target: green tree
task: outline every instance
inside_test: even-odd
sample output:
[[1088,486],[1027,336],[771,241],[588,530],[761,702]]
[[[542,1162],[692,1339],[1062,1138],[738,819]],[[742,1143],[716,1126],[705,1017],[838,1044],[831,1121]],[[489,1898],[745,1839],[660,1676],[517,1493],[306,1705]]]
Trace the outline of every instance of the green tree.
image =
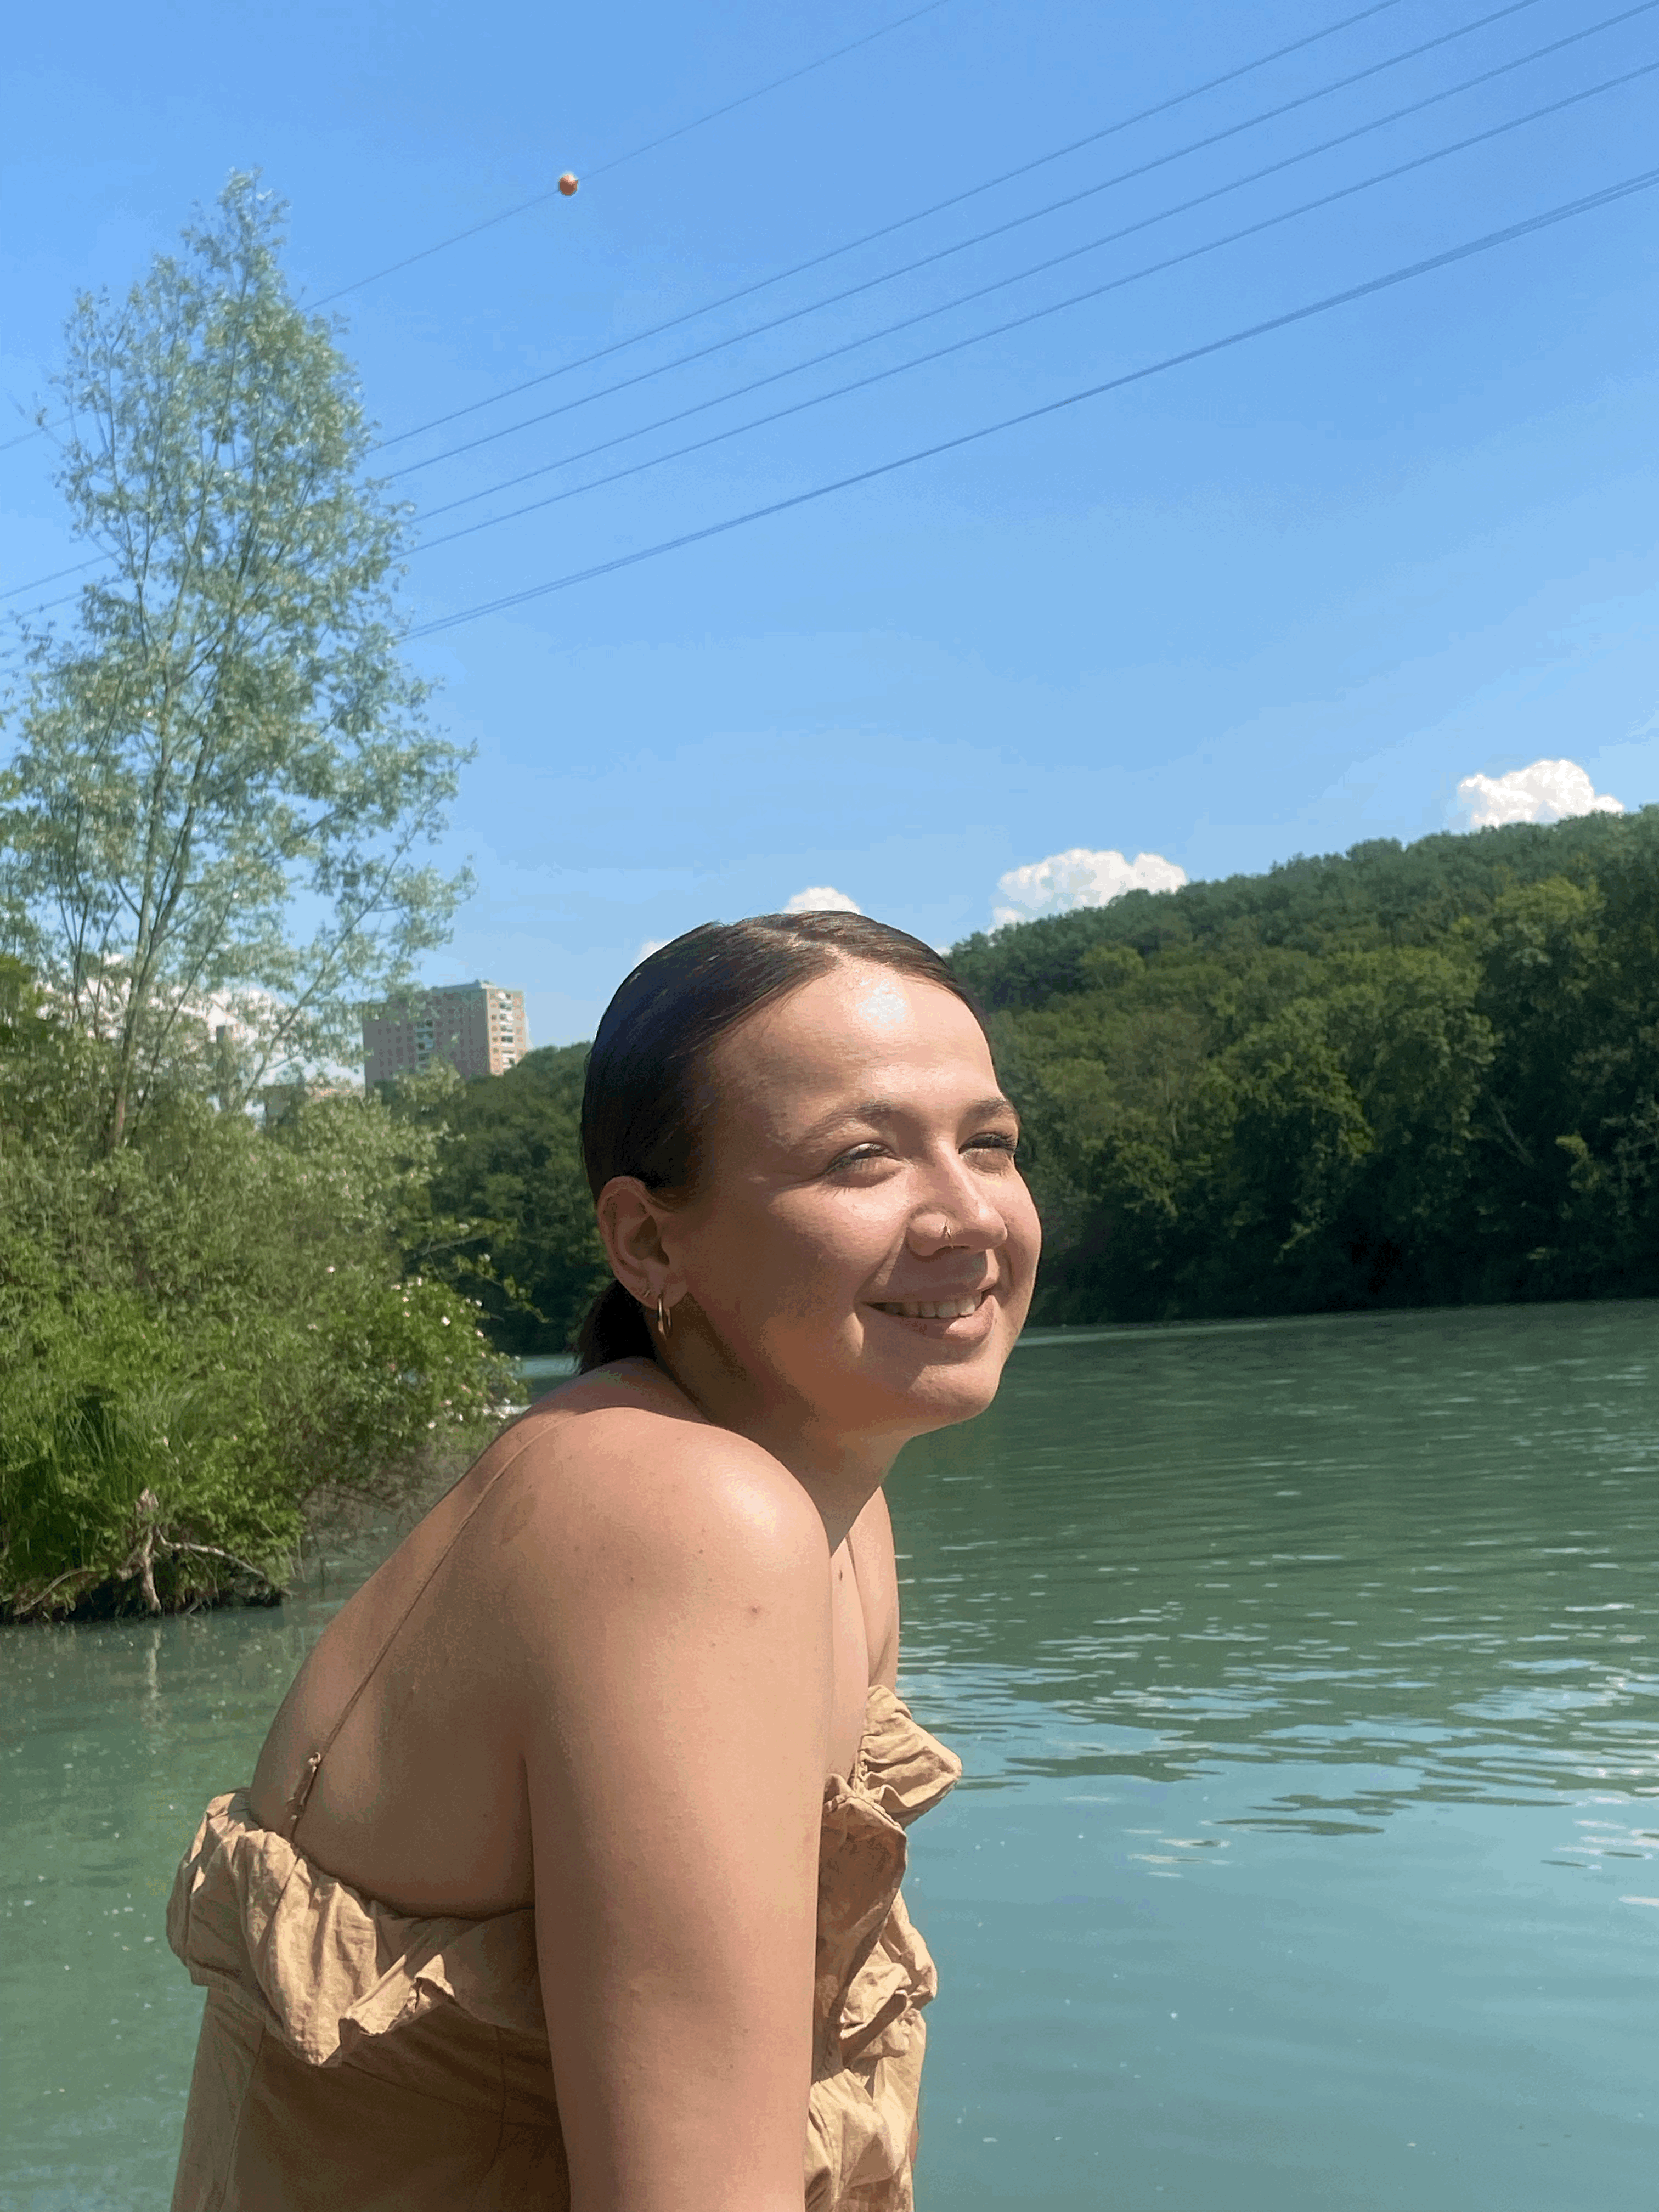
[[534,1050],[503,1077],[475,1080],[459,1097],[435,1099],[425,1111],[446,1125],[431,1187],[431,1202],[443,1218],[467,1224],[478,1271],[478,1286],[496,1344],[516,1353],[566,1350],[593,1295],[610,1280],[610,1270],[596,1227],[580,1154],[580,1114],[587,1048],[573,1046]]
[[60,388],[70,416],[59,479],[79,534],[110,566],[82,594],[74,634],[33,633],[15,705],[18,744],[0,783],[0,851],[13,943],[78,1027],[109,1042],[102,1141],[116,1150],[162,1070],[207,1050],[209,1022],[227,1031],[210,1074],[224,1104],[238,1105],[270,1072],[354,1055],[352,1003],[398,987],[419,951],[440,941],[465,881],[428,863],[465,755],[427,724],[427,687],[399,661],[393,598],[405,517],[362,471],[370,438],[352,374],[329,323],[294,306],[279,266],[281,206],[250,175],[233,175],[211,219],[185,231],[182,254],[162,256],[124,300],[83,295],[69,321]]

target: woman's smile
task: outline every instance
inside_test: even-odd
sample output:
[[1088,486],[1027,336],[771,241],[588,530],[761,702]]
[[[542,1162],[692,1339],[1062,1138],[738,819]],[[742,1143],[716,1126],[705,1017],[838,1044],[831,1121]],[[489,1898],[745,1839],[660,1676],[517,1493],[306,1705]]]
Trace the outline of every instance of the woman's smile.
[[[979,1290],[933,1300],[870,1301],[874,1310],[887,1316],[913,1323],[933,1324],[928,1334],[945,1334],[957,1340],[976,1339],[995,1317],[991,1309],[995,1285],[988,1285]],[[982,1320],[981,1328],[963,1328],[957,1325]]]

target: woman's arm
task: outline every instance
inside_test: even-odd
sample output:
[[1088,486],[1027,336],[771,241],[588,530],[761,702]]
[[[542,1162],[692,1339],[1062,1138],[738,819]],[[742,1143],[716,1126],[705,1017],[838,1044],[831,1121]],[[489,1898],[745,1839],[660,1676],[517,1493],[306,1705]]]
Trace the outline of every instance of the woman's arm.
[[580,1477],[536,1484],[514,1544],[524,1755],[532,1830],[539,1966],[576,2212],[799,2212],[811,2058],[817,1863],[831,1696],[830,1574],[823,1527],[805,1493],[767,1454],[725,1431],[623,1411],[585,1420]]

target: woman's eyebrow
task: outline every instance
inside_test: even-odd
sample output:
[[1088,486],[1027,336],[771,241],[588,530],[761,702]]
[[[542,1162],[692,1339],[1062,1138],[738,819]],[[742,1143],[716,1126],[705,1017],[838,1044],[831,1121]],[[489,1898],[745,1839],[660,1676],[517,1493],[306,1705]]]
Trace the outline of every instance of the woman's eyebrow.
[[799,1133],[795,1141],[808,1145],[818,1141],[851,1122],[861,1121],[876,1123],[892,1119],[902,1110],[890,1100],[873,1099],[854,1104],[836,1105]]

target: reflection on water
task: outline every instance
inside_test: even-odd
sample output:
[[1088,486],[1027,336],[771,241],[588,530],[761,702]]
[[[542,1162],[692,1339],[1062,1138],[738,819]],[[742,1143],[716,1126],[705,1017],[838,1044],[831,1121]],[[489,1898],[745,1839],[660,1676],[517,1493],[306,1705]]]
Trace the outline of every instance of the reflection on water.
[[[1650,1620],[1659,1548],[1659,1309],[1626,1305],[1110,1333],[1023,1346],[996,1408],[974,1428],[913,1447],[892,1485],[906,1595],[905,1686],[921,1716],[965,1754],[965,1785],[917,1831],[908,1892],[941,1965],[919,2189],[921,2212],[1024,2205],[1245,2212],[1604,2207],[1655,2196],[1655,1975],[1659,1973],[1659,1677]],[[173,1862],[205,1797],[246,1778],[276,1698],[361,1566],[338,1561],[280,1613],[1,1634],[9,2140],[0,2203],[36,2211],[164,2205],[199,2001],[165,1949],[159,1918]]]
[[[970,1727],[984,1665],[1026,1712],[1003,1716],[993,1780],[1029,1774],[1192,1776],[1218,1759],[1261,1767],[1241,1824],[1347,1831],[1426,1799],[1522,1802],[1576,1786],[1650,1793],[1659,1784],[1659,1667],[1647,1620],[1659,1547],[1659,1363],[1650,1305],[1264,1324],[1108,1335],[1024,1349],[1015,1388],[975,1429],[914,1449],[895,1486],[909,1561],[908,1647]],[[1304,1799],[1274,1786],[1288,1759],[1341,1772]]]

